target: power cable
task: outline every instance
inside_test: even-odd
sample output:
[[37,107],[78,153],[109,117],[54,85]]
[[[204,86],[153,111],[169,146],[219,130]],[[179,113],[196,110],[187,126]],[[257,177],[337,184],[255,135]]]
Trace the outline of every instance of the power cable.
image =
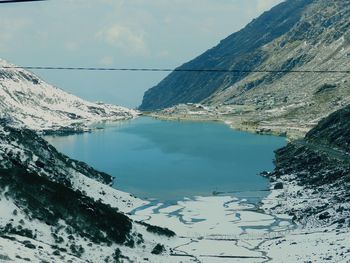
[[113,71],[148,72],[195,72],[218,73],[236,73],[240,74],[245,73],[276,73],[274,74],[282,73],[286,74],[291,73],[295,73],[300,74],[304,73],[311,74],[350,74],[350,70],[253,70],[219,69],[190,69],[178,68],[174,69],[166,68],[117,68],[95,67],[68,67],[46,66],[1,66],[0,69],[15,69],[38,70],[59,70],[82,71]]
[[44,1],[48,1],[46,0],[1,0],[0,3],[0,4],[11,3],[18,3],[23,2],[21,3],[26,2],[35,2]]

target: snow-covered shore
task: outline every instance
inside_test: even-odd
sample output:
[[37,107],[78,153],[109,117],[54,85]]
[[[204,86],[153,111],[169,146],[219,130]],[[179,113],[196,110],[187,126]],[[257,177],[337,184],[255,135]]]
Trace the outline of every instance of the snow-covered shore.
[[177,233],[179,238],[176,239],[171,249],[173,254],[183,256],[183,262],[191,262],[195,259],[199,262],[254,262],[258,263],[267,262],[348,262],[350,240],[347,237],[349,229],[337,229],[333,227],[317,227],[305,228],[301,225],[297,225],[292,222],[292,216],[285,214],[267,213],[271,207],[279,204],[279,197],[281,190],[272,189],[270,194],[262,200],[264,211],[260,210],[259,206],[249,203],[245,200],[229,196],[219,196],[187,198],[174,204],[159,203],[155,202],[153,204],[137,208],[131,216],[135,220],[169,228]]

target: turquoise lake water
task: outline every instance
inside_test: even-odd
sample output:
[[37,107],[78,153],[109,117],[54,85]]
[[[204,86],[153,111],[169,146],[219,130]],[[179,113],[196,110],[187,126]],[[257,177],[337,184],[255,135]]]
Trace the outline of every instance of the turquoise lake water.
[[268,188],[268,181],[257,174],[262,171],[273,169],[274,150],[286,145],[286,140],[280,137],[256,135],[243,132],[234,131],[224,124],[211,122],[184,122],[162,121],[146,117],[142,117],[134,120],[104,125],[104,129],[90,133],[60,137],[44,137],[59,150],[74,159],[83,161],[99,170],[110,174],[117,178],[113,184],[117,189],[131,193],[142,198],[155,198],[161,200],[173,200],[200,195],[211,195],[213,191],[225,192],[246,191],[254,191]]

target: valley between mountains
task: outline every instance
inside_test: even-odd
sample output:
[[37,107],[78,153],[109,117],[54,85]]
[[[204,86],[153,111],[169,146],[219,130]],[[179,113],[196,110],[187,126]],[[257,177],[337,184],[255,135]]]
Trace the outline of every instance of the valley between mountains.
[[[0,144],[1,229],[0,252],[1,261],[8,262],[205,262],[288,262],[305,262],[310,259],[315,261],[346,262],[348,257],[349,199],[347,194],[349,172],[348,151],[349,139],[348,128],[349,108],[338,111],[322,121],[306,135],[305,139],[292,142],[276,153],[276,170],[270,173],[262,173],[271,180],[271,194],[255,205],[244,199],[220,194],[216,196],[191,198],[171,204],[142,200],[129,194],[111,188],[112,176],[95,170],[86,164],[63,155],[41,138],[39,134],[71,132],[72,123],[79,129],[74,132],[81,132],[80,127],[85,130],[89,123],[82,118],[72,118],[68,107],[64,113],[59,109],[57,114],[62,120],[50,127],[33,125],[21,121],[23,114],[14,114],[13,119],[9,110],[1,121]],[[15,92],[9,97],[18,102],[28,88],[25,82],[37,77],[26,71],[26,78],[21,78],[7,68],[2,76],[16,76],[6,82],[9,91]],[[117,119],[135,117],[140,113],[116,107],[121,110]],[[96,119],[102,121],[115,121],[115,116],[108,117],[96,114]],[[50,89],[65,95],[62,91],[44,84],[51,94]],[[66,101],[66,96],[54,100]],[[92,105],[79,99],[82,105]],[[38,112],[40,108],[36,106],[34,111]],[[50,111],[57,111],[54,105]]]
[[[187,68],[256,70],[236,75],[174,72],[157,85],[145,93],[144,100],[138,110],[98,102],[93,104],[46,83],[31,72],[18,68],[4,60],[0,60],[0,262],[200,262],[217,263],[232,262],[349,262],[350,254],[350,103],[349,74],[338,72],[330,74],[290,73],[285,71],[330,70],[336,71],[349,68],[350,36],[350,7],[346,0],[286,0],[253,21],[240,31],[223,40],[215,47],[179,68]],[[96,132],[95,124],[120,122],[137,118],[142,115],[173,121],[221,121],[233,128],[260,134],[273,134],[288,137],[288,144],[275,152],[275,168],[271,171],[261,171],[261,175],[270,181],[267,195],[257,202],[226,193],[215,192],[210,196],[185,197],[170,203],[152,199],[145,200],[111,187],[115,176],[97,170],[84,162],[73,159],[60,152],[44,139],[44,135],[64,136],[79,133]]]

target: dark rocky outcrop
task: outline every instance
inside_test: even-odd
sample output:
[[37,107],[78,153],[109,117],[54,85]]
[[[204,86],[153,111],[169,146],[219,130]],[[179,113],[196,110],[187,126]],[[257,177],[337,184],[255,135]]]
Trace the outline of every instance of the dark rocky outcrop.
[[[294,219],[300,222],[304,222],[315,217],[323,224],[333,224],[338,223],[342,225],[346,224],[350,227],[350,208],[349,210],[350,198],[349,192],[350,186],[350,150],[349,146],[350,138],[350,105],[324,119],[301,140],[294,141],[276,152],[276,167],[274,172],[268,175],[271,180],[280,184],[287,185],[286,190],[286,196],[282,195],[282,199],[286,200],[291,203],[286,203],[284,208],[290,213],[294,215]],[[287,187],[295,185],[303,189],[295,192]],[[292,203],[299,205],[289,205]]]
[[332,114],[327,118],[323,119],[317,126],[316,128],[312,130],[306,135],[306,139],[312,142],[325,144],[339,149],[345,152],[350,153],[350,106],[343,109]]

